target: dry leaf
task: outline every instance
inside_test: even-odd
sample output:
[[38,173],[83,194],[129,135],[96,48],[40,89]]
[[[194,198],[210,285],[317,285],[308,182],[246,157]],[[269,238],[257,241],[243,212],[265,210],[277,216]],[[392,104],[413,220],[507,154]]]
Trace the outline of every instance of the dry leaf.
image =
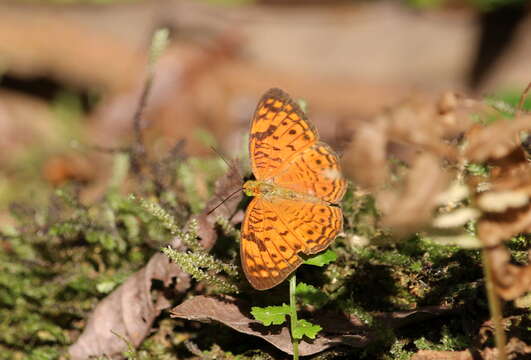
[[[437,204],[437,196],[447,187],[448,177],[441,167],[444,161],[452,161],[457,159],[457,151],[450,141],[457,138],[470,124],[470,112],[475,108],[474,104],[452,93],[445,93],[438,102],[427,99],[414,98],[389,110],[370,123],[363,124],[357,129],[352,142],[345,154],[345,172],[360,185],[374,191],[378,206],[383,213],[382,224],[391,228],[397,234],[413,231],[428,223]],[[402,186],[396,186],[392,177],[398,175],[389,170],[388,158],[398,159],[411,167]]]
[[447,121],[449,114],[441,115],[436,103],[418,98],[420,99],[412,99],[394,108],[390,114],[390,119],[388,136],[392,140],[398,143],[407,144],[416,149],[427,151],[447,157],[455,157],[455,150],[447,143],[446,138],[457,133],[456,125],[463,126],[463,123],[453,123]]
[[[479,350],[449,351],[421,350],[412,356],[410,360],[474,360],[478,359],[487,360],[498,360],[498,349],[494,348],[487,348],[480,351]],[[529,358],[529,354],[531,354],[531,347],[513,336],[506,347],[508,359],[520,359]],[[519,357],[520,354],[523,357]]]
[[520,145],[515,143],[516,136],[522,131],[531,130],[531,116],[527,116],[512,120],[500,120],[489,126],[487,126],[473,132],[468,138],[468,144],[465,152],[465,156],[469,161],[478,162],[482,162],[491,159],[498,159],[507,156],[513,149]]
[[167,287],[173,278],[177,278],[177,288],[182,291],[189,287],[189,275],[182,272],[178,266],[170,263],[167,257],[159,253],[152,257],[146,266],[134,274],[124,283],[99,303],[89,317],[87,324],[82,334],[69,349],[69,353],[72,359],[85,359],[91,356],[120,353],[126,349],[126,344],[112,332],[127,338],[134,346],[138,346],[149,332],[151,328],[153,320],[159,315],[160,311],[170,305],[169,301],[161,294],[157,294],[154,302],[152,298],[151,287],[152,280],[162,280]]
[[[250,313],[251,306],[245,301],[226,296],[222,297],[209,297],[201,295],[187,300],[170,311],[172,316],[190,320],[207,321],[216,320],[242,333],[262,338],[286,353],[292,354],[292,348],[291,337],[286,326],[265,327],[254,319]],[[326,312],[319,314],[311,321],[323,327],[323,332],[318,335],[316,339],[312,340],[304,338],[299,345],[300,356],[312,355],[337,345],[346,345],[354,347],[363,347],[378,338],[363,322],[353,315],[347,316],[337,313]],[[408,325],[414,322],[423,321],[454,310],[444,307],[433,307],[401,312],[375,314],[375,318],[379,319],[393,329]]]
[[[187,300],[175,308],[171,310],[172,317],[177,317],[190,320],[207,321],[214,320],[222,323],[234,329],[239,332],[259,337],[267,341],[279,349],[289,354],[292,354],[292,346],[291,339],[288,328],[284,326],[267,327],[253,319],[250,313],[250,305],[244,301],[230,297],[209,297],[200,295]],[[357,347],[363,347],[368,343],[369,337],[365,335],[335,335],[333,336],[318,336],[315,340],[303,339],[299,345],[299,354],[303,356],[315,354],[333,346],[341,344]],[[351,326],[351,332],[355,327]]]
[[427,153],[421,155],[417,158],[408,174],[404,188],[401,193],[394,191],[386,191],[376,195],[378,204],[384,215],[382,219],[382,225],[390,227],[397,232],[411,231],[417,227],[427,223],[430,219],[433,211],[437,203],[437,195],[441,193],[446,187],[448,183],[448,177],[443,171],[436,157]]
[[[90,356],[111,355],[125,351],[127,344],[112,332],[124,337],[135,346],[139,345],[151,330],[153,321],[160,313],[164,309],[171,305],[169,299],[165,298],[163,292],[153,292],[151,286],[153,280],[161,280],[167,288],[175,281],[175,290],[179,292],[186,292],[190,285],[190,276],[173,263],[163,254],[157,253],[149,261],[147,265],[135,273],[113,292],[99,303],[89,317],[84,331],[74,344],[70,346],[69,353],[72,359],[85,359]],[[228,218],[235,212],[237,206],[241,199],[241,194],[232,198],[211,214],[207,215],[208,210],[218,203],[220,198],[225,198],[236,188],[241,186],[241,178],[239,169],[234,163],[228,173],[216,183],[216,194],[207,205],[206,211],[197,217],[202,245],[209,249],[213,246],[216,240],[214,225],[217,216],[224,216]],[[171,242],[174,248],[184,248],[180,238],[176,238]]]
[[[525,150],[520,142],[515,140],[520,132],[531,128],[531,116],[526,116],[511,120],[502,120],[485,127],[476,126],[467,133],[468,145],[465,152],[465,161],[472,161],[483,162],[491,167],[488,189],[475,195],[475,203],[484,213],[478,221],[477,228],[478,237],[485,249],[485,255],[491,268],[493,281],[496,292],[505,300],[513,300],[531,290],[531,265],[519,266],[510,263],[510,254],[504,245],[505,241],[518,234],[531,232],[531,164],[527,159]],[[469,183],[470,188],[477,188],[476,179],[470,178]]]
[[486,249],[485,257],[487,256],[492,270],[494,286],[498,294],[505,300],[512,300],[517,298],[531,290],[531,265],[521,266],[514,265],[510,263],[510,254],[503,244],[504,241],[519,233],[531,233],[531,204],[517,209],[511,208],[503,213],[488,213],[483,216],[478,223],[477,229],[478,237]]
[[381,187],[388,177],[386,148],[387,144],[386,124],[385,119],[377,118],[373,122],[361,124],[354,135],[354,137],[342,160],[349,166],[345,166],[345,173],[358,184],[368,189]]
[[445,351],[425,350],[421,350],[412,356],[411,360],[475,360],[472,354],[469,350],[459,351]]

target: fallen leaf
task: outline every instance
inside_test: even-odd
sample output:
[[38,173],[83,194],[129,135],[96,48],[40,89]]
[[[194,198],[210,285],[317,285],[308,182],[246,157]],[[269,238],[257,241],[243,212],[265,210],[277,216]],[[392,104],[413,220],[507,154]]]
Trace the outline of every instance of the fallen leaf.
[[469,350],[459,351],[445,351],[425,350],[421,350],[415,354],[411,358],[411,360],[474,360],[473,354]]
[[[527,116],[512,120],[501,120],[489,126],[470,132],[468,140],[469,144],[466,154],[468,161],[484,161],[492,167],[488,189],[475,195],[475,203],[484,212],[477,224],[477,231],[478,237],[485,249],[485,255],[491,268],[494,287],[499,296],[506,300],[514,300],[531,290],[531,265],[514,265],[510,263],[510,254],[504,245],[505,241],[520,233],[531,233],[531,167],[521,143],[515,140],[517,134],[521,131],[530,127],[531,117]],[[476,185],[473,180],[469,186],[473,189]]]
[[[267,327],[255,320],[251,314],[251,305],[242,300],[227,296],[221,297],[211,297],[200,295],[187,300],[171,310],[171,316],[181,318],[206,322],[213,320],[224,324],[242,333],[262,338],[286,353],[292,354],[292,346],[290,333],[286,326],[271,326]],[[372,333],[371,329],[355,316],[326,311],[316,313],[315,317],[311,320],[313,324],[321,326],[324,330],[317,335],[316,339],[312,340],[304,338],[299,345],[299,351],[301,356],[312,355],[337,345],[345,345],[353,347],[364,347],[378,338],[378,334]],[[424,321],[457,310],[447,307],[432,306],[415,310],[389,313],[378,313],[373,316],[391,328],[398,328],[416,322]]]
[[444,172],[435,156],[426,153],[419,156],[413,164],[411,169],[408,174],[402,191],[383,191],[376,195],[378,204],[384,215],[381,221],[382,225],[392,228],[396,232],[402,233],[411,231],[425,224],[431,219],[433,211],[437,204],[437,195],[444,191],[448,183],[448,177]]
[[377,118],[373,122],[360,124],[354,135],[353,139],[342,160],[348,166],[345,166],[345,173],[358,184],[368,189],[377,188],[383,185],[388,176],[387,161],[387,153],[386,148],[388,139],[386,131],[387,125],[385,119],[381,118]]
[[467,137],[468,142],[465,153],[465,157],[470,161],[477,162],[482,162],[491,159],[498,159],[507,156],[515,147],[521,145],[516,143],[515,139],[520,132],[531,129],[531,116],[526,116],[512,120],[500,120],[490,125],[475,131]]
[[[152,280],[161,280],[167,288],[175,281],[175,290],[182,293],[188,290],[190,283],[190,276],[173,263],[162,253],[157,253],[148,261],[147,265],[132,275],[114,291],[100,302],[89,316],[86,327],[75,343],[70,346],[69,353],[72,359],[85,359],[91,356],[111,355],[120,353],[126,350],[126,343],[112,332],[122,336],[137,347],[149,333],[153,322],[163,309],[167,308],[171,305],[170,300],[165,297],[163,292],[152,292]],[[241,194],[235,196],[226,202],[217,210],[211,214],[206,213],[211,208],[241,184],[241,178],[239,169],[234,163],[227,174],[217,181],[215,195],[208,203],[206,210],[197,217],[202,245],[209,250],[216,242],[216,234],[214,229],[215,217],[220,216],[230,217],[241,199]],[[184,249],[180,238],[176,237],[172,242],[173,248]]]
[[[220,322],[230,327],[239,332],[259,337],[267,341],[279,349],[289,354],[293,354],[291,339],[289,329],[285,326],[273,326],[267,327],[252,318],[250,311],[251,307],[247,302],[227,296],[223,297],[209,297],[201,295],[187,300],[171,310],[171,316],[181,318],[206,322],[213,320]],[[369,342],[370,338],[366,335],[323,335],[319,334],[316,339],[312,340],[305,338],[300,341],[299,346],[299,354],[302,356],[312,355],[334,346],[339,345],[347,345],[355,347],[363,347]],[[356,327],[352,326],[350,330],[354,331]]]
[[[410,360],[474,360],[478,359],[489,360],[495,360],[499,359],[497,348],[491,348],[489,347],[482,350],[474,349],[469,349],[461,351],[447,351],[425,350],[421,350],[412,356]],[[531,354],[531,347],[515,337],[512,337],[506,346],[507,359],[520,359],[529,358],[529,354]],[[518,357],[520,355],[523,357]]]
[[72,359],[85,359],[91,356],[120,353],[126,349],[126,344],[118,337],[113,332],[127,338],[134,346],[138,346],[149,332],[153,321],[160,313],[160,311],[170,305],[169,301],[160,293],[153,298],[151,291],[151,280],[162,280],[166,286],[170,284],[172,278],[176,278],[178,288],[182,291],[188,288],[190,284],[190,279],[188,274],[182,272],[178,266],[170,263],[167,257],[159,253],[151,258],[146,266],[132,275],[114,291],[100,302],[88,318],[87,324],[82,334],[69,349],[69,353]]

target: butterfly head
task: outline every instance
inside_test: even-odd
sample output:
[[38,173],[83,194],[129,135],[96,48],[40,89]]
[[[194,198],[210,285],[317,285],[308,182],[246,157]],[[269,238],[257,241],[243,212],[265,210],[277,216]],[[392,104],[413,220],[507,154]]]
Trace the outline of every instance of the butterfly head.
[[254,181],[250,180],[250,181],[245,182],[243,186],[243,192],[248,196],[263,196],[271,193],[274,191],[274,187],[270,184],[262,181]]
[[252,180],[244,183],[243,188],[243,192],[248,196],[256,196],[260,194],[259,187],[259,183],[256,181],[252,181]]

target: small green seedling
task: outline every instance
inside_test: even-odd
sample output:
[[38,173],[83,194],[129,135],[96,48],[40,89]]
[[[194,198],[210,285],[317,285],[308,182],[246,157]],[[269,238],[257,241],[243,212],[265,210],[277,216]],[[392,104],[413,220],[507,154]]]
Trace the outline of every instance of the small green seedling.
[[[299,359],[298,348],[298,342],[305,336],[313,340],[322,329],[319,325],[316,325],[306,320],[297,318],[296,300],[296,296],[303,300],[305,304],[310,304],[319,307],[323,306],[328,300],[328,296],[313,286],[305,283],[296,284],[296,276],[294,272],[289,279],[290,287],[289,295],[290,299],[290,305],[284,304],[279,306],[253,307],[251,312],[255,319],[266,326],[279,325],[285,323],[288,315],[290,318],[291,335],[293,347],[293,359]],[[330,249],[322,253],[307,259],[304,264],[322,267],[337,259],[337,254]]]

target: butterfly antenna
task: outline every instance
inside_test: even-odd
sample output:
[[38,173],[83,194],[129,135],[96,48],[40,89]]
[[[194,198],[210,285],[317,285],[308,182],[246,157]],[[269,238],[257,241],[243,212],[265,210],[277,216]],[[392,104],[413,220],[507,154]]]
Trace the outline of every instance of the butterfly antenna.
[[211,149],[226,163],[228,167],[232,167],[232,164],[226,159],[224,155],[213,146],[211,146]]
[[241,179],[242,178],[243,178],[242,174],[240,173],[240,169],[232,162],[227,159],[224,155],[213,146],[210,146],[211,150],[213,150],[226,164],[229,168],[235,168],[235,170]]
[[224,203],[236,194],[241,191],[242,191],[242,189],[238,189],[232,193],[207,213],[207,216],[211,214],[213,212]]

